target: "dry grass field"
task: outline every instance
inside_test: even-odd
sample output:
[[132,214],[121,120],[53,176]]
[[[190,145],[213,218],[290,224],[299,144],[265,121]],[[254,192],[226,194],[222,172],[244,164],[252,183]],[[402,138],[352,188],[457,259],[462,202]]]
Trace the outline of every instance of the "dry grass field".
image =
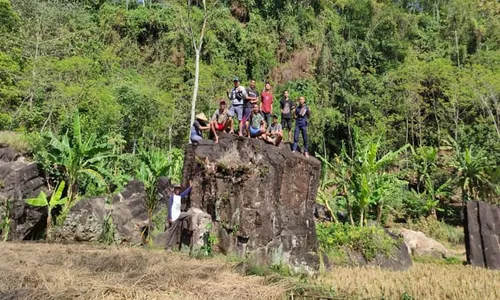
[[[221,257],[201,260],[188,257],[187,255],[150,250],[87,245],[67,245],[32,243],[0,243],[0,300],[12,299],[174,299],[188,300],[193,299],[292,299],[289,294],[299,283],[299,278],[287,278],[280,280],[271,280],[274,278],[255,276],[242,276],[235,271],[234,264]],[[419,263],[408,271],[400,272],[383,271],[373,268],[335,268],[330,272],[310,281],[310,283],[335,289],[337,297],[294,297],[293,299],[400,299],[404,292],[416,299],[500,299],[500,272],[491,271],[458,265],[449,265],[425,264]]]

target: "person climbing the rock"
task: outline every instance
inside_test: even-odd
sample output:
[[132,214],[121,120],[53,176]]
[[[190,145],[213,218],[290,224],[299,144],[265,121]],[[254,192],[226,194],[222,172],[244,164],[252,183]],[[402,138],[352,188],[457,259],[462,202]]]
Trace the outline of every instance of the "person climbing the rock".
[[247,137],[258,138],[266,132],[266,124],[264,118],[260,112],[258,104],[254,104],[253,107],[252,113],[249,120],[248,120],[246,124],[247,128],[249,128],[247,135]]
[[[232,119],[236,113],[239,123],[239,135],[242,136],[243,122],[243,108],[244,100],[246,99],[247,95],[245,87],[241,86],[239,78],[235,77],[233,81],[234,85],[232,89],[227,91],[228,98],[231,102],[231,106],[229,110],[229,115]],[[234,128],[229,132],[234,133]]]
[[219,109],[216,110],[212,116],[211,120],[210,121],[210,126],[211,130],[214,135],[214,142],[218,144],[218,136],[217,132],[225,131],[228,129],[232,130],[233,124],[233,120],[229,116],[229,115],[228,111],[226,107],[226,103],[222,98],[219,103]]
[[[250,82],[249,88],[247,90],[247,96],[245,100],[244,101],[244,113],[243,120],[242,124],[245,125],[247,120],[249,119],[252,113],[253,108],[253,104],[257,104],[258,103],[259,93],[256,89],[255,86],[255,81],[253,78]],[[244,130],[249,130],[245,126]]]
[[166,241],[165,250],[170,251],[174,243],[177,228],[182,221],[189,218],[192,218],[194,215],[190,208],[187,212],[182,212],[181,209],[182,199],[186,198],[190,193],[192,189],[192,182],[190,181],[188,188],[181,192],[181,186],[175,184],[173,194],[170,195],[168,203],[168,208],[167,223],[168,227],[166,231]]
[[273,113],[272,118],[272,122],[269,126],[266,134],[264,136],[263,134],[263,139],[267,142],[276,146],[280,146],[279,145],[282,139],[282,126],[278,121],[278,115]]
[[263,115],[266,122],[266,124],[270,124],[270,117],[272,113],[272,109],[273,97],[271,89],[271,86],[269,82],[265,82],[265,89],[262,91],[261,96],[261,101],[260,108],[261,112]]
[[190,138],[191,142],[199,142],[202,138],[203,140],[203,136],[202,132],[208,130],[210,130],[210,125],[206,123],[208,123],[208,119],[204,113],[202,112],[197,115],[195,120],[191,128],[191,133]]
[[292,141],[292,112],[295,107],[294,108],[294,104],[289,98],[289,93],[286,89],[283,93],[283,98],[280,102],[281,118],[281,126],[284,131],[285,128],[288,132],[288,137],[287,141],[290,142]]
[[294,141],[292,147],[292,152],[296,152],[300,133],[302,133],[303,141],[304,145],[303,146],[303,154],[307,157],[309,157],[308,150],[307,127],[309,118],[311,113],[309,108],[305,105],[305,99],[302,95],[299,99],[299,103],[294,111],[294,115],[296,122],[294,133]]

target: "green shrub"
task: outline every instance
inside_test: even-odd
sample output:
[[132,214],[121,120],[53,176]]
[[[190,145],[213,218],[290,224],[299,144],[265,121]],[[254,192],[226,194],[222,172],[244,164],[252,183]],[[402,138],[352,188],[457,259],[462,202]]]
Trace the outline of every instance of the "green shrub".
[[346,224],[324,223],[319,223],[316,228],[318,240],[321,248],[328,253],[334,253],[347,247],[362,254],[367,261],[373,260],[378,254],[382,254],[388,256],[392,255],[397,245],[398,241],[389,236],[382,228],[374,226],[359,227]]

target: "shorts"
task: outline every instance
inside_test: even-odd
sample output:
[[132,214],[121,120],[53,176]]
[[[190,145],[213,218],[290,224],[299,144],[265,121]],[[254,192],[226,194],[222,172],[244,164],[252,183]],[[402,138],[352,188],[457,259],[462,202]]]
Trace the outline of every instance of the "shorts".
[[281,122],[282,128],[282,129],[286,129],[291,130],[292,126],[292,119],[290,118],[282,118]]
[[236,106],[232,105],[229,110],[228,113],[230,117],[233,117],[235,114],[236,112],[238,120],[241,121],[243,118],[243,105],[240,105]]
[[224,131],[226,126],[225,125],[227,124],[223,123],[220,123],[222,124],[217,123],[215,127],[216,130],[219,131]]
[[251,138],[252,137],[256,137],[261,135],[261,130],[260,128],[256,128],[252,126],[249,126],[249,130]]
[[245,122],[250,119],[251,114],[253,109],[251,107],[249,108],[244,108],[243,121],[244,122]]
[[191,141],[194,142],[198,142],[203,139],[201,136],[195,135],[191,135]]

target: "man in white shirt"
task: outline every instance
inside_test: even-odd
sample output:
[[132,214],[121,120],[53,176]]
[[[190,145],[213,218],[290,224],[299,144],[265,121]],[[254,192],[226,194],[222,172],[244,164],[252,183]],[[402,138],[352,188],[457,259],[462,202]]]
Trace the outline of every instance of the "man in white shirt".
[[181,192],[181,185],[174,185],[174,193],[170,195],[168,203],[168,214],[167,219],[169,226],[166,232],[166,245],[165,249],[170,250],[174,243],[175,236],[176,230],[179,225],[183,220],[187,218],[191,218],[194,214],[190,211],[184,212],[181,211],[181,203],[182,199],[188,196],[192,189],[192,184],[190,181],[190,185],[188,188]]

